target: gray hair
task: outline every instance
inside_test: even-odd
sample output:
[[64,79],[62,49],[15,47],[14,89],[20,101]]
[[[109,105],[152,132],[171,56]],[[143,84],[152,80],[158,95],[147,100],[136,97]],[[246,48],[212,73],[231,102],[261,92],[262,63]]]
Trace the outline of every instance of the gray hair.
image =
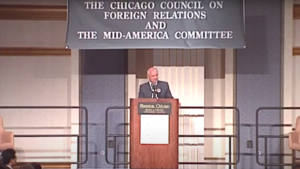
[[152,67],[147,70],[147,75],[149,75],[151,70],[153,70],[153,69],[157,71],[158,73],[158,69],[154,67]]

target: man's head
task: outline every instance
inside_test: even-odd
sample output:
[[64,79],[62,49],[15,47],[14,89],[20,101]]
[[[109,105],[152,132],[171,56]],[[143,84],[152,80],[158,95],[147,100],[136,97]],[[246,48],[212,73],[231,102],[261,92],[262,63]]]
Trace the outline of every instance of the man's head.
[[5,150],[1,153],[2,157],[2,161],[4,165],[8,165],[13,166],[16,164],[17,160],[16,155],[16,151],[13,149],[7,149]]
[[150,68],[149,68],[147,72],[147,76],[150,83],[151,82],[153,84],[155,84],[158,80],[158,70],[156,68],[152,67]]

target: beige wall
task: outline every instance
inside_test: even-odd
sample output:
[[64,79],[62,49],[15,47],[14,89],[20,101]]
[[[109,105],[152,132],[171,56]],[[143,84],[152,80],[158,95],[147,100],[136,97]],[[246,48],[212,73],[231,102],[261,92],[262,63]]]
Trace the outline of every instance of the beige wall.
[[[128,106],[130,98],[136,98],[138,94],[139,85],[147,81],[146,74],[147,67],[154,66],[159,69],[159,76],[160,80],[164,80],[169,82],[172,93],[175,98],[179,98],[182,106],[234,106],[235,76],[235,62],[233,50],[213,50],[195,49],[191,50],[171,49],[157,49],[153,50],[129,50],[129,71],[130,73],[127,77],[127,92]],[[232,126],[234,115],[233,111],[227,111],[225,116],[225,111],[221,111],[215,110],[211,111],[197,110],[180,110],[179,129],[180,134],[185,134],[190,135],[197,134],[201,135],[206,134],[233,134],[233,126]],[[184,162],[223,162],[228,161],[228,139],[194,138],[180,138],[179,143],[179,161]],[[225,168],[225,166],[191,165],[184,165],[179,168]]]
[[[78,51],[75,50],[71,52],[71,56],[0,56],[0,106],[79,106],[79,58]],[[20,110],[0,110],[0,114],[3,118],[5,129],[12,131],[17,135],[22,134],[78,134],[79,130],[78,124],[79,116],[77,110],[65,110],[61,109],[55,110],[49,110],[41,109],[37,110],[29,109],[24,109]],[[0,20],[1,29],[0,34],[0,47],[46,47],[65,48],[66,25],[66,21],[18,20]],[[27,162],[31,161],[38,162],[51,162],[55,161],[60,162],[73,161],[77,161],[77,140],[74,138],[21,138],[17,137],[15,140],[15,149],[17,150],[19,162]],[[24,4],[47,5],[66,5],[66,1],[41,0],[28,0],[24,1],[10,0],[1,0],[0,4]]]
[[[300,99],[299,95],[300,89],[300,77],[298,72],[300,72],[300,56],[293,56],[292,49],[295,47],[300,47],[300,19],[293,19],[293,4],[300,4],[300,0],[295,0],[293,1],[284,1],[284,24],[283,22],[284,33],[282,61],[282,66],[283,92],[282,97],[283,95],[283,106],[288,107],[292,106],[296,107],[300,107]],[[283,124],[288,125],[283,128],[283,134],[287,135],[295,126],[295,122],[296,117],[300,115],[300,110],[287,110],[283,111],[282,110]],[[284,154],[290,154],[293,152],[289,148],[288,143],[288,139],[284,139],[283,145],[284,149]],[[284,163],[292,163],[292,156],[284,156]],[[290,168],[289,166],[284,168]]]

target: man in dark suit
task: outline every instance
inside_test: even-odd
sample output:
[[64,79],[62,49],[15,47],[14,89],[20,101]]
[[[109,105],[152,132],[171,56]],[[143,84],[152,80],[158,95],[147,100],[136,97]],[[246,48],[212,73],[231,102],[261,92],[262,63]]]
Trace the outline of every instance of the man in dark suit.
[[16,155],[16,151],[13,149],[7,149],[1,152],[3,153],[1,153],[2,159],[2,165],[7,169],[13,169],[13,166],[16,165],[17,160]]
[[170,90],[168,82],[158,80],[158,71],[156,68],[152,67],[150,68],[149,68],[147,72],[148,82],[145,83],[140,85],[139,90],[139,94],[138,98],[173,98],[173,97]]

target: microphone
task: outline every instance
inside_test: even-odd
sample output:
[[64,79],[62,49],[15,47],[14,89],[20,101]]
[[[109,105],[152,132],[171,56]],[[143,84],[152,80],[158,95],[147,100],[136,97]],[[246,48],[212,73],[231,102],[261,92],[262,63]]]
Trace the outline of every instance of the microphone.
[[156,93],[157,93],[157,86],[156,85],[152,85],[153,92]]
[[151,85],[152,91],[152,98],[155,98],[153,97],[158,98],[157,94],[158,94],[157,90],[157,86],[153,84]]

